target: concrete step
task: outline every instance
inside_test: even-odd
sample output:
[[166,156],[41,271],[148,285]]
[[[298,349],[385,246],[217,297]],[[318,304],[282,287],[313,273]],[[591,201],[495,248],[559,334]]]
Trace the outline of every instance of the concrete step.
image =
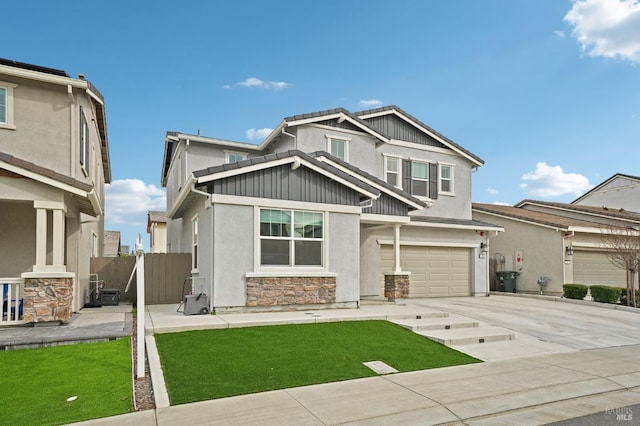
[[498,341],[515,340],[515,334],[505,329],[499,327],[483,326],[482,327],[462,328],[443,330],[431,330],[417,331],[415,332],[439,343],[449,346],[479,343],[485,343]]
[[445,330],[461,328],[472,328],[480,326],[478,322],[460,320],[456,320],[452,318],[444,317],[430,317],[432,318],[414,319],[410,319],[390,320],[393,322],[412,331],[437,330]]
[[440,311],[430,311],[426,312],[422,312],[417,314],[392,314],[387,316],[387,320],[394,322],[402,320],[422,320],[432,318],[444,318],[449,317],[449,313]]

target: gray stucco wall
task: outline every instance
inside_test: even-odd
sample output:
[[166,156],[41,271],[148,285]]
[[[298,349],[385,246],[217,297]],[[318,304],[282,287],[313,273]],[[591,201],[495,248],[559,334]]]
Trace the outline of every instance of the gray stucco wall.
[[0,253],[0,277],[20,277],[23,272],[31,271],[32,267],[35,262],[35,234],[34,227],[36,216],[33,203],[26,202],[0,202]]
[[336,302],[346,302],[359,301],[360,290],[359,287],[360,275],[359,271],[360,267],[359,226],[359,215],[349,214],[330,213],[328,225],[329,229],[328,239],[329,249],[329,272],[337,274],[336,285]]

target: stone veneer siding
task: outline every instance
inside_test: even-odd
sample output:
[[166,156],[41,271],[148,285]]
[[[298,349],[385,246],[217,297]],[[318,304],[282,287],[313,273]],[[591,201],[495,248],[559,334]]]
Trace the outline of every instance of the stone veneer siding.
[[327,304],[334,303],[336,299],[336,277],[320,276],[322,277],[248,277],[246,282],[247,284],[247,307],[322,304]]
[[73,309],[73,278],[64,277],[66,278],[25,278],[24,285],[24,304],[23,321],[26,323],[35,323],[59,321],[66,321],[72,317]]
[[410,280],[409,275],[403,275],[389,274],[385,276],[385,297],[391,301],[398,299],[405,298],[409,297],[410,284]]

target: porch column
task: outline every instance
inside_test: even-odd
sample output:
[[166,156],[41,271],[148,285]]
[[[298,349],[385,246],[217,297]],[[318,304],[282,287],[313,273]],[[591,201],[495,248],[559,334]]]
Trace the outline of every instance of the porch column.
[[52,262],[54,266],[64,269],[65,262],[64,259],[65,235],[65,211],[60,209],[55,209],[53,212],[53,234],[52,247],[53,251]]
[[[66,272],[64,255],[65,249],[65,217],[66,209],[64,203],[60,202],[40,201],[34,201],[34,207],[36,210],[36,261],[33,267],[33,272]],[[51,231],[52,235],[51,244],[52,255],[50,264],[47,262],[48,236],[48,212],[52,211],[52,227]]]
[[36,208],[36,263],[34,266],[34,272],[37,267],[46,265],[47,236],[47,211],[42,208]]
[[398,273],[402,272],[400,261],[400,230],[401,224],[395,224],[394,227],[394,273],[398,274]]

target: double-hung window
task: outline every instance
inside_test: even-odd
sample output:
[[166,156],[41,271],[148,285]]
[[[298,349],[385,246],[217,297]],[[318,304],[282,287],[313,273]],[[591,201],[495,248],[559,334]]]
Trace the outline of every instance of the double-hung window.
[[412,194],[418,196],[427,197],[429,189],[429,165],[430,164],[416,161],[411,161],[411,182]]
[[328,144],[328,150],[330,154],[344,161],[349,161],[349,140],[351,139],[339,137],[327,135],[326,136]]
[[385,181],[391,185],[398,187],[401,187],[402,178],[401,175],[401,158],[389,156],[385,156]]
[[454,195],[454,175],[453,173],[454,169],[453,165],[445,164],[440,164],[439,167],[440,171],[439,175],[440,181],[440,193]]
[[82,167],[88,176],[90,169],[90,152],[89,133],[89,129],[82,105],[79,109],[80,113],[79,145],[79,149],[80,163]]
[[323,266],[323,230],[324,216],[322,212],[270,209],[260,209],[260,264],[264,266],[283,266],[293,267],[306,266]]
[[15,129],[14,121],[13,98],[13,90],[17,85],[10,83],[0,82],[0,128]]

